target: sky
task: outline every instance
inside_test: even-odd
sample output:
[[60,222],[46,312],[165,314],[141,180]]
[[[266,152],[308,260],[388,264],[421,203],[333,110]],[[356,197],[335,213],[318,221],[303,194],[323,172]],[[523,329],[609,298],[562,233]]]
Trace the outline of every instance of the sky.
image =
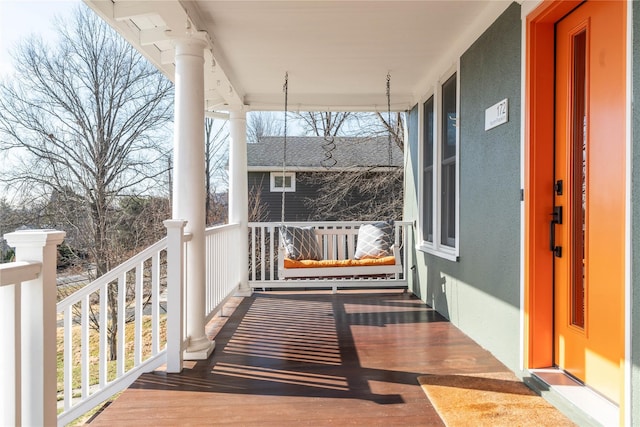
[[[57,36],[54,26],[54,20],[56,16],[62,17],[69,16],[78,5],[83,2],[80,0],[0,0],[0,79],[8,77],[15,71],[12,65],[13,60],[10,53],[20,41],[33,34],[39,34],[45,40],[51,41]],[[0,173],[2,173],[2,168],[7,166],[6,159],[0,158]],[[6,189],[0,186],[0,198],[6,195]]]
[[0,0],[0,76],[5,76],[13,70],[10,50],[21,40],[32,34],[40,34],[44,38],[53,37],[55,33],[53,25],[53,19],[55,15],[67,16],[81,0]]

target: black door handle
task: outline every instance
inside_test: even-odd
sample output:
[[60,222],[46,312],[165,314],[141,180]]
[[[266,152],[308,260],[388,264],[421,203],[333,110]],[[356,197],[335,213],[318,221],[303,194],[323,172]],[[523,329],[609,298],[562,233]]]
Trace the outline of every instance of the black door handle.
[[551,213],[552,218],[550,222],[550,227],[549,231],[550,239],[549,237],[550,245],[550,249],[554,254],[555,257],[562,257],[562,247],[555,244],[555,224],[562,224],[562,206],[555,206],[552,215]]

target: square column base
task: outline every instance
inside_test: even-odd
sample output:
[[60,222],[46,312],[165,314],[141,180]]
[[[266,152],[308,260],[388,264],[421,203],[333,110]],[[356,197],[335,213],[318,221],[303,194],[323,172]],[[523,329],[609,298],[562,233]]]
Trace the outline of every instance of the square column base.
[[252,288],[247,285],[248,286],[242,287],[238,287],[236,291],[233,296],[236,297],[251,297],[252,293]]
[[198,350],[194,351],[190,351],[189,349],[184,350],[183,355],[183,360],[204,360],[208,359],[210,355],[211,355],[215,348],[215,341],[211,341],[208,347]]

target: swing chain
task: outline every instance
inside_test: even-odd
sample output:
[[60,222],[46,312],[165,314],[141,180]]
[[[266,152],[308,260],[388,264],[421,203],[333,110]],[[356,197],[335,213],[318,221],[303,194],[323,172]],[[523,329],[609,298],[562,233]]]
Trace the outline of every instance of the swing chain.
[[287,127],[288,105],[288,70],[285,74],[285,78],[283,86],[284,98],[284,129],[283,152],[282,179],[282,186],[281,223],[284,223],[285,219],[285,209],[286,179],[285,175],[286,173],[286,163],[287,141]]
[[391,136],[392,130],[391,115],[390,98],[391,94],[390,89],[390,83],[391,77],[389,72],[386,77],[386,90],[388,113],[387,128],[388,126],[388,164],[391,168],[393,159],[392,140],[392,134]]

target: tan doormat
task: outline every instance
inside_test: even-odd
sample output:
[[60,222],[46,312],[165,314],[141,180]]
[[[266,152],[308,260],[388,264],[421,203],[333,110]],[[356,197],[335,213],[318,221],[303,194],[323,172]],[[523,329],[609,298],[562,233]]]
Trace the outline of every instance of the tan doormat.
[[426,375],[418,377],[418,381],[432,404],[446,425],[451,427],[464,426],[507,426],[511,427],[568,426],[575,425],[559,411],[549,403],[530,389],[510,372],[455,375]]

